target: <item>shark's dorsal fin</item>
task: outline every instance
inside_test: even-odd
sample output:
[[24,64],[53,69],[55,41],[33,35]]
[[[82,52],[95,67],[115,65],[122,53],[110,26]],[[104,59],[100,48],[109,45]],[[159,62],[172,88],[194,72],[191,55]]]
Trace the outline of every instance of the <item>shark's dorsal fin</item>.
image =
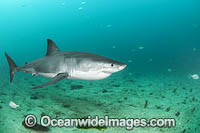
[[56,45],[52,40],[48,39],[47,40],[47,51],[46,56],[52,55],[53,54],[59,51],[58,47]]

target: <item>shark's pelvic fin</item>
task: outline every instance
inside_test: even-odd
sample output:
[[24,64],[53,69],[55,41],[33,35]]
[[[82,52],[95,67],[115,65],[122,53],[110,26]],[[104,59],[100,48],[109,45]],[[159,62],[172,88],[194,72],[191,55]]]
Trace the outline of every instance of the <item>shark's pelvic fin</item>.
[[43,88],[44,87],[55,83],[68,77],[68,74],[66,73],[61,73],[59,74],[53,78],[48,82],[42,85],[31,88],[34,89]]
[[54,54],[59,51],[61,51],[59,49],[53,41],[49,39],[47,39],[47,51],[46,56],[49,56]]
[[33,77],[37,75],[36,73],[32,73],[32,75]]

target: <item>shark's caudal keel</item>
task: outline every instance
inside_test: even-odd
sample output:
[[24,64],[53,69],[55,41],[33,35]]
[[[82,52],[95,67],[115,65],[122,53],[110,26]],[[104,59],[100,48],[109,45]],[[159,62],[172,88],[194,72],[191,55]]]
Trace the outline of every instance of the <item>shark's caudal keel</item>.
[[26,73],[31,73],[33,76],[38,75],[52,79],[49,82],[39,86],[35,87],[33,87],[33,89],[40,88],[57,82],[64,79],[70,79],[91,80],[100,80],[108,77],[114,73],[123,70],[126,66],[126,64],[121,63],[105,57],[94,54],[82,52],[74,51],[60,51],[56,45],[52,40],[48,39],[47,40],[47,52],[46,56],[35,61],[28,63],[27,63],[23,66],[18,67],[13,60],[9,57],[7,53],[5,53],[10,69],[10,82],[12,82],[15,74],[19,71],[23,71]]

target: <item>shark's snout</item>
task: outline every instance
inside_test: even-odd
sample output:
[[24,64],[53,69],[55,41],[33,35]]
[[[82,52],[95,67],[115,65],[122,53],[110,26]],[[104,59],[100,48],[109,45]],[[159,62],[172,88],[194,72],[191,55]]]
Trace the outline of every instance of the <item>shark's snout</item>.
[[126,68],[128,66],[125,64],[119,66],[119,71],[120,71]]

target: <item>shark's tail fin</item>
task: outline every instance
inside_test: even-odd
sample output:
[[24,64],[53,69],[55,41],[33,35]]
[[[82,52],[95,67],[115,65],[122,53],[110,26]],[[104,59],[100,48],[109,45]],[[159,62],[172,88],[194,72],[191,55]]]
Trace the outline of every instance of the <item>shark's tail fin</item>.
[[10,69],[10,82],[12,82],[15,74],[16,74],[17,70],[17,66],[14,61],[10,58],[6,52],[5,51],[5,55],[7,59]]

